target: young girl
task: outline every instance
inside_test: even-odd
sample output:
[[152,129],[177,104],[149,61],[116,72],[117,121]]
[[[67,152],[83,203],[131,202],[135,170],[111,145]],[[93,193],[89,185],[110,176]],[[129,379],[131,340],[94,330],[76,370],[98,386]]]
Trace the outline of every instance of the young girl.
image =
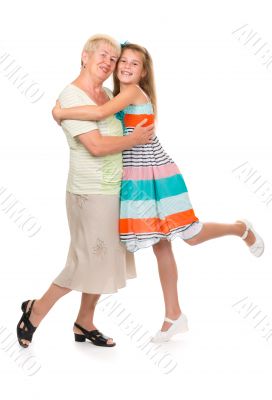
[[[187,318],[181,311],[178,300],[177,283],[178,273],[171,245],[171,240],[178,236],[191,245],[198,244],[213,238],[229,235],[239,236],[244,239],[252,254],[258,257],[262,255],[264,248],[263,240],[255,231],[250,223],[246,220],[238,220],[233,224],[207,223],[201,223],[195,214],[191,204],[186,185],[180,172],[176,165],[163,149],[156,135],[152,143],[133,147],[132,149],[123,151],[123,178],[121,187],[120,226],[120,239],[131,253],[151,245],[156,256],[165,304],[165,319],[161,329],[151,341],[160,342],[169,340],[174,334],[188,330]],[[65,109],[61,109],[58,103],[53,110],[53,116],[58,123],[65,119],[90,120],[99,120],[114,114],[122,121],[124,129],[124,135],[129,135],[140,121],[147,119],[146,125],[153,123],[156,113],[156,100],[152,60],[147,50],[136,44],[126,43],[122,48],[122,52],[114,76],[114,98],[101,106],[84,106]]]

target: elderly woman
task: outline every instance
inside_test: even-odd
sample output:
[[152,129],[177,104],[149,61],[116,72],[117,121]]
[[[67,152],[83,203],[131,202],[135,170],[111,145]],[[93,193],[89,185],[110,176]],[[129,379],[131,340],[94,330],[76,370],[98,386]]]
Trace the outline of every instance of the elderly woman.
[[[129,253],[120,242],[118,229],[119,215],[119,196],[122,173],[122,151],[138,144],[151,143],[154,126],[143,127],[145,120],[140,123],[131,135],[123,136],[121,123],[113,115],[98,122],[90,121],[64,120],[62,125],[70,150],[70,167],[67,183],[66,204],[71,240],[66,265],[41,298],[23,302],[21,307],[23,314],[17,326],[17,336],[21,347],[28,347],[39,324],[52,307],[61,297],[73,290],[82,291],[81,304],[73,329],[76,341],[84,342],[88,338],[94,345],[110,347],[115,345],[112,339],[102,334],[94,325],[93,320],[96,304],[101,294],[113,293],[126,285],[126,279],[136,277],[133,253]],[[63,108],[91,104],[102,105],[113,97],[109,89],[103,87],[103,83],[114,71],[121,50],[119,44],[108,35],[94,35],[86,42],[82,54],[80,75],[60,93],[59,100]]]

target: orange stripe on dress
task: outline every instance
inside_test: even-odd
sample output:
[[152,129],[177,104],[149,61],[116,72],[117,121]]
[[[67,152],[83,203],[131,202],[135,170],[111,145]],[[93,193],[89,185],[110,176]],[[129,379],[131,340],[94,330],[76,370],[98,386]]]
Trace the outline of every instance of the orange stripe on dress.
[[157,232],[165,234],[169,233],[169,231],[177,228],[187,225],[200,220],[195,216],[193,208],[185,211],[174,214],[168,216],[164,219],[156,218],[132,219],[133,218],[123,219],[119,219],[119,230],[120,234],[126,234],[133,233],[140,234]]
[[124,122],[126,127],[134,127],[138,124],[145,119],[149,120],[142,126],[147,126],[154,123],[154,114],[125,114],[124,118]]

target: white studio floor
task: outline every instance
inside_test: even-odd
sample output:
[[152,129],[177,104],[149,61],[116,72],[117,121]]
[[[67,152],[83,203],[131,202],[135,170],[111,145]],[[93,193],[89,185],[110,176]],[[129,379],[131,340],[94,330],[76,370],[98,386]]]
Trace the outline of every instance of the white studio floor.
[[[119,0],[96,3],[84,0],[73,3],[10,0],[1,6],[0,42],[1,128],[0,161],[0,365],[1,399],[35,400],[62,399],[113,399],[139,400],[146,399],[271,400],[272,320],[272,251],[271,238],[272,204],[271,122],[272,58],[267,61],[272,53],[270,4],[264,0],[249,3],[243,0],[192,2],[173,0],[166,3],[138,1],[132,4]],[[139,43],[147,47],[153,56],[158,97],[159,118],[156,132],[162,144],[180,168],[185,180],[195,213],[201,221],[230,223],[240,218],[248,218],[264,239],[266,248],[262,257],[258,259],[251,255],[243,241],[236,237],[225,237],[193,247],[176,238],[172,243],[179,272],[179,293],[181,306],[189,321],[189,331],[160,346],[148,344],[147,339],[160,328],[164,315],[163,302],[155,258],[151,248],[135,253],[138,278],[132,280],[116,294],[102,296],[95,317],[96,326],[118,343],[114,348],[99,348],[89,343],[75,343],[72,330],[80,301],[80,292],[72,292],[60,300],[37,329],[30,350],[21,349],[16,340],[16,326],[21,314],[20,306],[23,300],[40,297],[65,264],[69,243],[69,233],[65,207],[65,190],[69,161],[68,147],[63,133],[51,118],[51,110],[60,91],[78,75],[81,48],[89,36],[98,32],[107,33],[119,39]],[[37,223],[37,233],[32,237],[16,221],[9,206],[14,202]],[[18,67],[22,73],[27,73],[28,83],[35,82],[39,96],[33,105],[29,92],[22,93],[12,80]],[[13,64],[2,67],[8,55]]]
[[[143,395],[163,398],[170,395],[186,394],[186,399],[192,399],[202,394],[213,399],[246,398],[268,398],[270,377],[271,343],[271,292],[270,288],[271,272],[271,250],[268,246],[262,258],[256,259],[250,254],[245,244],[237,238],[226,237],[191,248],[177,238],[173,243],[179,270],[179,285],[182,308],[189,320],[189,331],[174,338],[171,342],[162,345],[148,344],[147,338],[158,329],[163,317],[163,305],[154,257],[150,248],[136,255],[138,279],[128,282],[128,286],[114,295],[103,296],[98,306],[95,322],[104,333],[113,337],[117,343],[116,347],[109,349],[96,347],[90,343],[74,343],[72,331],[73,319],[76,315],[81,293],[72,292],[58,302],[36,331],[31,348],[20,350],[16,340],[15,327],[21,313],[19,308],[22,300],[39,295],[50,281],[43,260],[39,266],[34,263],[36,255],[32,256],[29,263],[23,261],[20,266],[25,269],[14,279],[13,273],[6,271],[1,288],[0,360],[2,387],[12,399],[20,393],[22,399],[32,398],[45,399],[52,395],[84,396],[90,392],[101,393],[104,399],[109,396],[138,398]],[[269,238],[268,228],[260,221],[258,225],[264,237]],[[45,253],[45,259],[51,258]]]

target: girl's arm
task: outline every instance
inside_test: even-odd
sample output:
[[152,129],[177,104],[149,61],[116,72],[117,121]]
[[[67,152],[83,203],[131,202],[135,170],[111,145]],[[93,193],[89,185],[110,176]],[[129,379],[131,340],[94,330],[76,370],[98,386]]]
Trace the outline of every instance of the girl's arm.
[[129,105],[134,103],[139,93],[139,88],[135,85],[131,85],[112,99],[104,104],[100,106],[90,105],[67,108],[61,108],[59,101],[53,109],[52,112],[54,118],[59,124],[61,120],[69,119],[70,120],[99,120],[103,119],[120,111]]

